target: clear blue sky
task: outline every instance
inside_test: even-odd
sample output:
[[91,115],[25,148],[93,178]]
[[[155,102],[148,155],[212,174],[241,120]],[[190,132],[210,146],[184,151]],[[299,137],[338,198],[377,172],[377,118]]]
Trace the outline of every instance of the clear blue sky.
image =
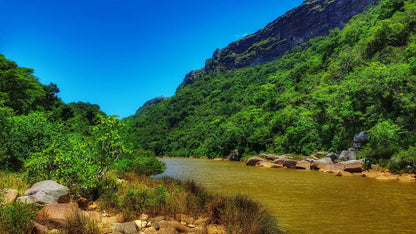
[[253,33],[289,10],[301,4],[302,0],[281,1],[277,0],[180,0],[173,1],[161,0],[0,0],[0,52],[9,59],[17,62],[21,66],[35,68],[35,75],[45,84],[56,83],[61,91],[60,96],[66,103],[81,101],[100,105],[101,109],[108,114],[117,114],[123,117],[133,114],[146,101],[158,96],[172,96],[187,72],[203,67],[206,59],[211,57],[216,48],[222,48],[247,34]]

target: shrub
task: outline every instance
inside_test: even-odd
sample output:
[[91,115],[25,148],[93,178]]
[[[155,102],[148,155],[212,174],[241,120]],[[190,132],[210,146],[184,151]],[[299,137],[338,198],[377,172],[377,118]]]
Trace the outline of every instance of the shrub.
[[26,204],[17,202],[10,205],[0,206],[0,233],[29,233],[33,227],[32,222],[35,220],[38,210],[37,206],[34,204]]
[[161,173],[164,171],[165,167],[163,163],[162,163],[154,157],[144,157],[138,156],[140,157],[129,157],[118,159],[114,164],[114,169],[121,174],[125,175],[130,172],[135,172],[133,173],[140,174],[149,175]]
[[276,220],[257,202],[245,196],[237,195],[238,196],[226,198],[219,197],[208,205],[210,218],[213,222],[225,224],[229,233],[251,233],[256,234],[265,233],[280,233],[281,231],[278,226]]
[[370,143],[357,155],[360,157],[365,158],[371,163],[377,163],[385,161],[391,157],[394,154],[398,152],[401,138],[400,137],[400,127],[395,124],[390,120],[386,120],[378,123],[372,128],[368,131],[371,137]]
[[407,150],[402,150],[391,158],[389,165],[389,169],[395,172],[403,173],[405,172],[412,173],[416,172],[416,147],[412,146]]

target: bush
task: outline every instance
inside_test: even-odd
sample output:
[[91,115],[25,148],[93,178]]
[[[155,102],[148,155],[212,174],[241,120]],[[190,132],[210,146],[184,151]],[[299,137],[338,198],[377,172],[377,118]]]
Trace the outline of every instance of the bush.
[[85,138],[75,134],[71,134],[58,140],[46,149],[40,152],[33,153],[25,162],[26,176],[27,180],[31,183],[41,180],[54,180],[61,184],[67,186],[75,193],[83,194],[85,196],[92,196],[101,178],[100,177],[101,169],[98,164],[97,164],[93,155],[91,146]]
[[149,175],[158,174],[163,172],[165,168],[164,164],[154,157],[146,157],[138,156],[136,157],[129,157],[118,159],[114,164],[114,168],[118,173],[126,175],[127,173],[132,172],[139,174]]
[[279,233],[283,232],[279,228],[275,219],[257,202],[245,196],[237,195],[238,196],[226,198],[219,197],[208,205],[209,211],[210,219],[216,223],[226,224],[227,229],[229,233],[251,233],[255,234],[260,233],[266,234],[267,233]]
[[366,158],[370,163],[377,163],[385,161],[391,158],[391,156],[398,152],[401,138],[400,135],[400,127],[395,124],[390,120],[386,120],[378,123],[372,128],[368,131],[371,137],[370,143],[360,152],[359,152],[358,156],[362,158]]
[[10,205],[0,206],[0,233],[29,233],[33,227],[32,223],[36,218],[38,211],[38,207],[34,204],[26,204],[17,202]]
[[411,173],[415,173],[416,171],[416,147],[412,146],[407,150],[402,150],[391,158],[389,165],[389,169],[395,172],[402,173],[406,173],[404,172]]

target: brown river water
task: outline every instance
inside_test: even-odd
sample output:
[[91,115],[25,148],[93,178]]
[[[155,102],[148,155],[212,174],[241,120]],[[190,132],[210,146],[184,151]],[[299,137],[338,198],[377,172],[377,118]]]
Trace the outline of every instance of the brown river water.
[[338,177],[332,174],[326,174],[313,171],[308,171],[288,169],[274,169],[250,167],[240,162],[216,161],[205,159],[163,158],[159,160],[166,163],[167,168],[164,173],[155,177],[167,176],[183,180],[193,180],[211,191],[226,195],[244,194],[262,203],[273,214],[277,217],[281,228],[290,233],[416,233],[416,184],[393,181],[378,181],[373,179],[360,177]]

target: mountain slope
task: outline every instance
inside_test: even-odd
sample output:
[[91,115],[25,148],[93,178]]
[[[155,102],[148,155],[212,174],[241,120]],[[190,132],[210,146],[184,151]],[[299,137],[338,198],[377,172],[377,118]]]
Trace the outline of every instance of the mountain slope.
[[326,36],[332,28],[341,28],[355,15],[362,12],[368,6],[374,4],[377,0],[338,0],[334,1],[322,0],[307,0],[297,8],[293,9],[266,26],[266,27],[256,32],[230,44],[226,47],[222,49],[218,49],[214,52],[213,57],[207,60],[205,67],[199,70],[190,72],[186,76],[182,86],[192,83],[195,78],[200,77],[214,71],[234,70],[269,62],[279,58],[296,46],[300,45],[308,40],[317,36]]
[[[251,155],[261,152],[307,154],[322,150],[337,151],[351,147],[353,135],[360,131],[369,131],[373,139],[361,156],[372,162],[378,161],[387,163],[392,156],[405,158],[410,163],[398,164],[400,168],[413,163],[412,158],[406,150],[413,151],[416,141],[416,38],[416,0],[384,0],[364,13],[356,16],[341,30],[332,30],[328,36],[315,38],[308,42],[303,49],[298,48],[278,59],[269,63],[234,71],[213,72],[209,74],[195,79],[193,83],[178,89],[175,95],[154,105],[147,106],[129,119],[132,136],[147,149],[155,151],[159,155],[224,157],[235,150],[244,155]],[[392,159],[391,163],[401,161]]]

